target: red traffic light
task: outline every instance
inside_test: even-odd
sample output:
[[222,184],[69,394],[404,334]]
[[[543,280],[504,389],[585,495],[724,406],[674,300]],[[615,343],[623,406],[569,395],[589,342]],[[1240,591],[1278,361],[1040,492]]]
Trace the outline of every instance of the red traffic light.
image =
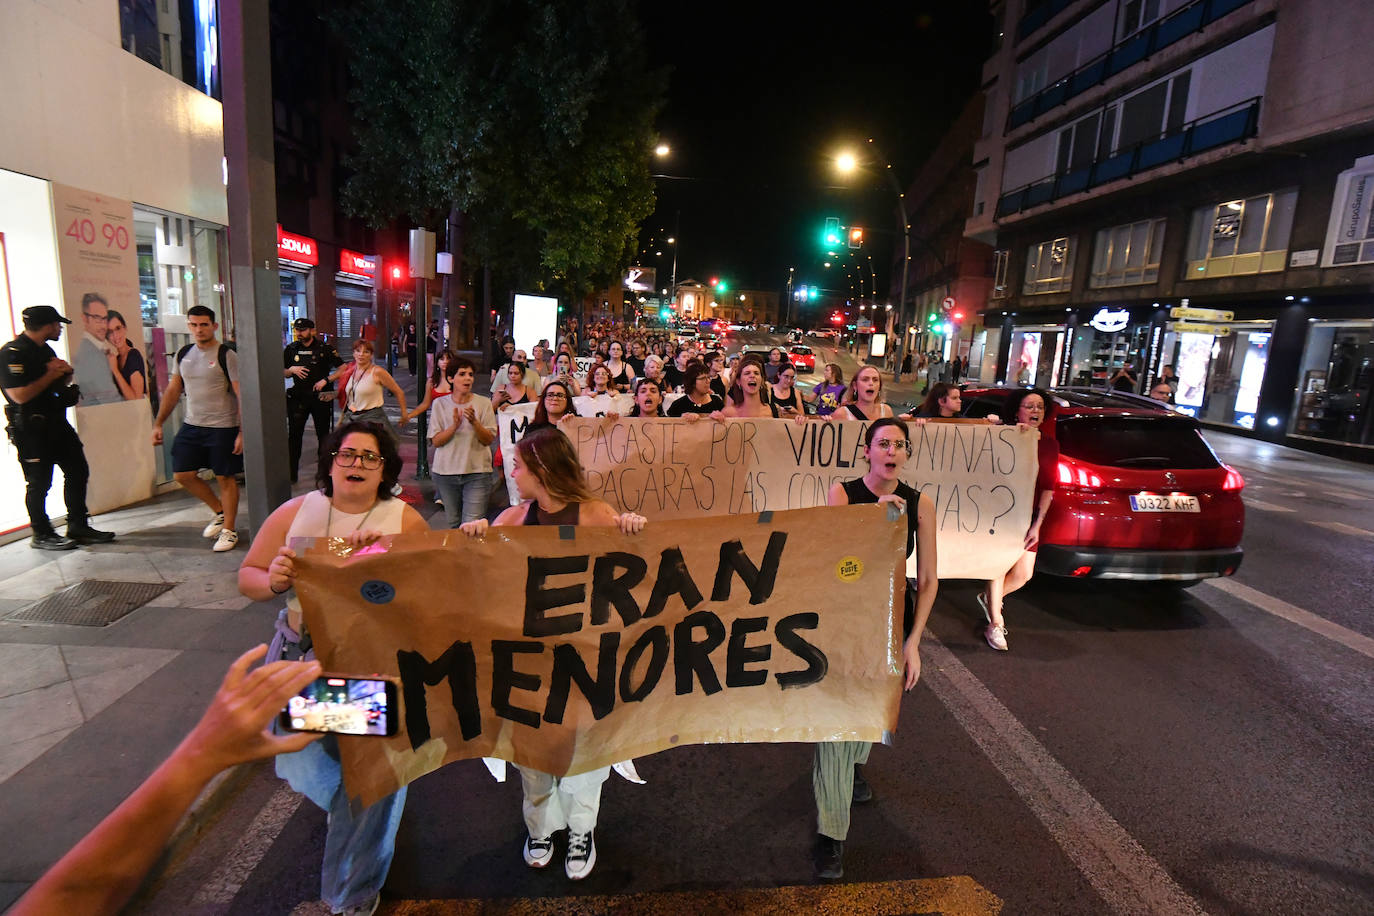
[[963,320],[964,316],[963,311],[954,311],[951,316],[953,320],[958,321]]
[[398,266],[393,266],[391,272],[393,280],[399,280],[402,275],[401,268]]

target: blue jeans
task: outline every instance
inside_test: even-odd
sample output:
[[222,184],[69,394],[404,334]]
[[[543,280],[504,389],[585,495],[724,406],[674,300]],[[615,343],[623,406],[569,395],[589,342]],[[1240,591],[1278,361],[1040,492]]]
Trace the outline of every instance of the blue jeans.
[[406,787],[355,814],[344,790],[336,740],[331,734],[297,752],[276,757],[276,774],[329,814],[322,868],[321,897],[335,912],[363,903],[379,893],[385,881],[394,855],[395,837],[401,818],[407,791]]
[[477,472],[473,473],[452,475],[435,473],[431,474],[436,489],[442,499],[448,528],[456,528],[461,524],[485,517],[491,486],[491,472]]

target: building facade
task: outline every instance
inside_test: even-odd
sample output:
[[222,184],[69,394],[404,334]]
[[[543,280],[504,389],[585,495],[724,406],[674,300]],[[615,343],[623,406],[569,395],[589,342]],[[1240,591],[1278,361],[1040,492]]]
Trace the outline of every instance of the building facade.
[[1367,203],[1374,186],[1374,76],[1358,64],[1374,35],[1374,6],[1350,0],[1130,0],[1126,2],[1004,0],[993,5],[1003,38],[983,71],[987,114],[974,150],[977,190],[966,233],[994,245],[994,291],[984,317],[997,347],[996,379],[1050,385],[1105,385],[1125,367],[1141,393],[1170,365],[1178,377],[1177,407],[1205,422],[1312,449],[1370,459],[1374,452],[1374,228]]
[[[996,345],[989,352],[983,316],[991,289],[992,246],[983,241],[965,236],[965,223],[975,197],[977,177],[972,164],[973,145],[979,140],[983,119],[984,99],[980,92],[966,106],[904,193],[910,222],[911,250],[905,314],[909,318],[902,352],[939,352],[946,361],[957,355],[969,367],[965,376],[974,381],[990,377],[995,368]],[[899,242],[894,249],[892,301],[899,301],[903,245]]]
[[[130,345],[120,358],[123,368],[134,351],[144,368],[137,389],[107,397],[113,377],[107,366],[82,385],[83,400],[72,412],[92,465],[89,506],[96,513],[146,498],[170,478],[170,442],[181,413],[174,414],[164,447],[151,446],[151,416],[168,381],[171,357],[189,339],[184,316],[191,305],[209,305],[231,333],[224,158],[214,3],[174,3],[164,11],[150,2],[77,3],[70,0],[14,0],[0,6],[0,145],[0,323],[11,337],[22,329],[21,310],[36,304],[54,305],[73,321],[55,349],[82,373],[85,352],[112,343],[106,329],[118,328]],[[23,481],[12,446],[5,440],[0,448],[0,533],[14,533],[27,526]],[[64,513],[59,481],[49,494],[49,515]]]

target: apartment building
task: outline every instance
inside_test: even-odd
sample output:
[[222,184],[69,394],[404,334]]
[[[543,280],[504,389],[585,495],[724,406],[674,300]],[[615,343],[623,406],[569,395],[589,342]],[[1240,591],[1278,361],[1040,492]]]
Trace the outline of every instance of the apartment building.
[[1374,5],[1355,0],[993,0],[1001,42],[984,67],[985,119],[972,156],[978,184],[966,234],[995,246],[994,286],[984,320],[997,337],[996,377],[1048,385],[1102,385],[1128,365],[1141,392],[1170,364],[1178,375],[1177,407],[1205,422],[1312,449],[1370,459],[1374,448],[1374,231],[1368,198],[1374,190],[1374,74],[1360,64],[1374,36]]

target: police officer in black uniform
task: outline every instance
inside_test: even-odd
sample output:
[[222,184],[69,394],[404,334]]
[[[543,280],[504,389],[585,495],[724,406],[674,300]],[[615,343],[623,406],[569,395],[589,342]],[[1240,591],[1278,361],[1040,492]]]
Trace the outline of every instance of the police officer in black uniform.
[[308,419],[313,418],[318,443],[324,443],[332,427],[333,398],[322,399],[321,394],[330,390],[329,374],[344,363],[333,346],[318,338],[314,322],[308,318],[297,318],[293,325],[298,338],[284,349],[284,376],[294,380],[287,394],[288,401],[290,481],[296,483],[305,427]]
[[[86,497],[89,469],[79,437],[66,419],[66,409],[78,403],[79,389],[71,383],[73,367],[58,357],[48,343],[61,338],[62,325],[72,323],[49,305],[28,307],[22,313],[24,332],[0,348],[0,389],[4,394],[7,432],[17,452],[26,481],[26,505],[32,530],[31,547],[48,550],[71,550],[82,544],[106,543],[115,540],[114,533],[95,530],[89,523]],[[54,465],[62,469],[68,529],[65,537],[57,534],[46,513],[46,498],[51,486]]]

